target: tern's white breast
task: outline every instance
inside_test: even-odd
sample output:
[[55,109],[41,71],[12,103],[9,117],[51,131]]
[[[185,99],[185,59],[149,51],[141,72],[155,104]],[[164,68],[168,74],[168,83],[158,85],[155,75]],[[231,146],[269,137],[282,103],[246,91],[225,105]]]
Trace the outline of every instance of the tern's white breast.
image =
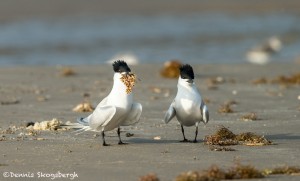
[[112,89],[108,97],[108,104],[111,105],[118,107],[118,108],[127,110],[130,108],[131,108],[133,101],[133,97],[132,93],[127,94],[126,91],[126,87],[122,81],[120,80],[121,76],[121,74],[119,73],[115,73],[114,78],[114,84]]
[[175,104],[176,116],[179,122],[184,125],[187,126],[191,126],[195,125],[196,122],[200,122],[202,118],[201,115],[200,107],[201,103],[201,98],[200,94],[198,90],[194,84],[191,85],[187,84],[179,84],[178,86],[178,90],[177,94],[175,98]]

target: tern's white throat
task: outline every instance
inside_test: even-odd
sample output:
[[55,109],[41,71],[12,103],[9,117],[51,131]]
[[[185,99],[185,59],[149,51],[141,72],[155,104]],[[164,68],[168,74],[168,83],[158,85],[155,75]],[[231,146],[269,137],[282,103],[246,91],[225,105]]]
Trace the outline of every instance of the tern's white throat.
[[182,79],[180,76],[178,80],[178,85],[186,87],[191,87],[195,85],[194,80],[192,79]]

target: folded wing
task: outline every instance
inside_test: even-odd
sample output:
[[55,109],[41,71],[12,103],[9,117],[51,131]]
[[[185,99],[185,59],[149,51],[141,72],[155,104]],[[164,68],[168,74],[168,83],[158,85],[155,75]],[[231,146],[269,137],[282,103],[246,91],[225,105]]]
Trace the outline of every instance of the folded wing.
[[172,118],[176,115],[176,111],[174,107],[174,101],[170,106],[168,110],[165,115],[164,120],[164,121],[166,124],[172,120]]
[[207,106],[205,105],[203,101],[202,100],[200,108],[203,122],[206,124],[209,120],[209,114]]
[[121,126],[127,126],[135,124],[139,121],[142,111],[142,105],[139,103],[133,103],[132,106],[131,110],[128,114],[127,116],[121,124]]

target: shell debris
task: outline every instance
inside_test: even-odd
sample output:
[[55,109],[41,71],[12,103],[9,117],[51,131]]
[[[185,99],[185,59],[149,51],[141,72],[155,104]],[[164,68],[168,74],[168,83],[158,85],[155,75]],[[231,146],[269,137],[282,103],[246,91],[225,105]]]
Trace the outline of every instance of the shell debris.
[[74,112],[93,112],[94,110],[93,106],[89,103],[87,102],[85,103],[81,103],[79,104],[75,107],[73,109]]
[[57,130],[61,128],[60,126],[62,122],[55,118],[51,119],[53,120],[39,122],[35,122],[33,126],[26,127],[28,128],[26,129],[41,130]]
[[156,136],[152,139],[157,140],[161,140],[161,136]]

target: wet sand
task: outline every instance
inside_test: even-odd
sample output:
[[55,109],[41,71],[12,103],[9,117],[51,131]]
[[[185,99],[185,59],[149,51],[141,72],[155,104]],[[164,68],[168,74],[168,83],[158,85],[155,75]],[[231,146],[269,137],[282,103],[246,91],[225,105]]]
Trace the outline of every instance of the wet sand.
[[[176,93],[176,86],[177,80],[160,78],[159,72],[161,64],[131,66],[133,70],[141,80],[135,87],[135,100],[143,104],[143,113],[140,121],[136,126],[123,128],[122,139],[129,145],[117,145],[118,138],[115,131],[107,133],[107,142],[113,146],[105,147],[101,146],[101,138],[92,132],[87,132],[77,136],[71,131],[42,131],[36,136],[28,136],[13,134],[3,134],[6,140],[0,142],[0,168],[1,174],[6,172],[23,173],[34,173],[35,177],[27,180],[40,180],[36,172],[51,173],[77,173],[79,178],[73,180],[138,180],[139,177],[149,173],[155,173],[162,180],[172,180],[182,172],[190,170],[199,170],[206,169],[214,164],[224,168],[230,168],[237,158],[244,164],[250,164],[260,169],[269,168],[285,165],[294,165],[299,166],[300,138],[299,130],[300,126],[299,118],[300,114],[299,85],[286,87],[275,84],[269,84],[255,85],[250,82],[254,79],[264,77],[272,79],[280,75],[289,75],[299,72],[300,64],[271,64],[264,66],[258,66],[246,64],[214,65],[194,65],[194,70],[196,74],[196,83],[203,97],[210,102],[208,104],[211,120],[205,127],[202,123],[199,128],[199,143],[180,143],[182,136],[179,125],[175,119],[166,126],[162,121],[164,114]],[[64,122],[69,121],[74,122],[77,117],[88,115],[90,113],[76,113],[72,111],[75,106],[86,99],[94,106],[109,93],[112,83],[112,67],[108,65],[96,65],[92,66],[72,66],[77,75],[66,77],[59,75],[60,68],[36,66],[28,67],[14,67],[0,68],[0,102],[9,104],[0,105],[0,127],[2,131],[13,125],[20,126],[30,121],[37,122],[56,118]],[[237,150],[224,152],[210,151],[209,147],[203,143],[203,138],[207,135],[213,134],[221,124],[235,133],[252,132],[263,135],[276,144],[267,146],[246,146],[240,145],[231,147]],[[219,106],[230,99],[238,103],[232,106],[233,113],[224,114],[218,113]],[[241,121],[240,117],[251,112],[255,112],[260,120],[254,121]],[[298,180],[300,176],[280,176],[271,176],[264,180]],[[207,84],[207,80],[218,76],[224,81],[213,86]],[[195,127],[186,128],[186,136],[191,140],[194,136]],[[126,137],[125,133],[133,133],[133,137]],[[19,178],[11,178],[5,180],[24,180]],[[85,93],[89,94],[90,98],[83,98]],[[154,140],[155,136],[160,136],[161,140]],[[38,137],[45,140],[33,140]],[[1,175],[1,180],[6,179]]]

